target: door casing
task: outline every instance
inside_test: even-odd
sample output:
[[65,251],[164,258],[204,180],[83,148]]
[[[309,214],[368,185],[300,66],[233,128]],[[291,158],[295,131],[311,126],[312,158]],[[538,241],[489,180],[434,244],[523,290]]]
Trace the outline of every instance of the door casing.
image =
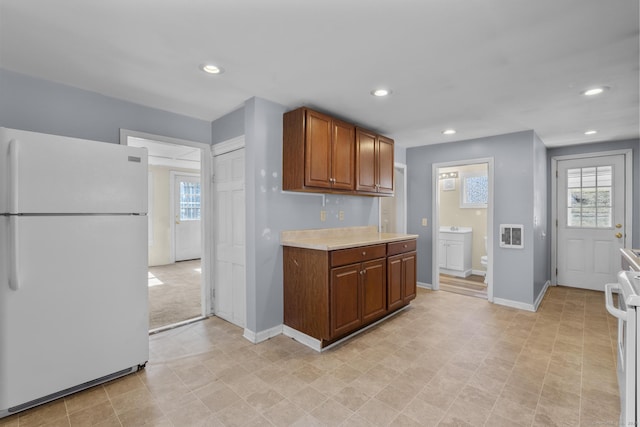
[[558,161],[566,160],[570,160],[617,155],[624,155],[625,159],[625,171],[624,175],[625,185],[625,222],[624,227],[625,233],[623,246],[627,247],[631,247],[633,232],[632,228],[633,204],[633,175],[632,150],[626,149],[624,150],[617,150],[558,156],[552,157],[551,162],[551,223],[552,227],[551,234],[551,285],[557,285],[557,271],[558,265],[557,260],[558,230],[556,225],[558,220],[558,192],[557,188],[558,180]]

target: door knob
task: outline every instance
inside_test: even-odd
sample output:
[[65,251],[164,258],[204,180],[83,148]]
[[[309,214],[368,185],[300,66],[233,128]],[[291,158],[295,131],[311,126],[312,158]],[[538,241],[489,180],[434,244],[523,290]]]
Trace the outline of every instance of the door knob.
[[620,228],[622,227],[622,224],[616,224],[615,227],[619,229]]
[[618,232],[619,233],[616,233],[615,237],[620,238],[622,238],[623,234],[622,236],[622,233]]

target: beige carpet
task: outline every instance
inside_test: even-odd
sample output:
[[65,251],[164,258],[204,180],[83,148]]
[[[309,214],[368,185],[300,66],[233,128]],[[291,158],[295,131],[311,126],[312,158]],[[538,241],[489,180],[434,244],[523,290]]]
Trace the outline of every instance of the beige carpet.
[[151,330],[201,316],[201,260],[191,260],[163,266],[149,267],[149,330]]
[[442,274],[440,276],[440,289],[445,291],[487,299],[487,286],[484,282],[484,276],[476,275],[471,275],[465,278]]

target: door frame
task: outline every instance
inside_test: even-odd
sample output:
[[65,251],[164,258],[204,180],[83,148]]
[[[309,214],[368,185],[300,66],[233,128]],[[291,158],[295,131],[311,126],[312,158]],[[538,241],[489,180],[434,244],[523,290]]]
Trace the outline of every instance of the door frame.
[[624,155],[625,173],[624,171],[625,189],[625,209],[624,207],[625,222],[624,227],[625,233],[623,245],[630,248],[633,234],[632,226],[633,210],[633,161],[631,148],[630,149],[614,150],[557,156],[551,157],[551,266],[551,285],[557,285],[557,258],[558,232],[557,228],[558,214],[558,191],[557,187],[558,183],[558,161],[575,160],[596,157],[602,157],[616,155]]
[[[175,194],[175,184],[176,176],[187,176],[200,177],[201,189],[203,184],[202,174],[197,174],[186,172],[175,171],[171,170],[169,173],[169,182],[170,216],[170,261],[175,264],[176,258],[175,252],[176,248],[175,241],[176,240],[175,235],[176,201],[176,197],[180,197]],[[202,193],[201,195],[201,228],[202,224]],[[202,229],[201,231],[201,237],[202,235]],[[202,262],[202,255],[201,260]]]
[[[406,234],[407,230],[407,165],[403,163],[394,162],[394,182],[395,180],[395,169],[402,169],[403,173],[403,198],[402,202],[403,208],[403,230],[400,230],[397,232]],[[382,229],[382,209],[381,204],[382,197],[378,197],[378,230],[381,231]]]
[[[211,168],[208,181],[211,185],[210,194],[214,195],[213,188],[213,184],[215,173],[213,166],[213,161],[214,157],[232,152],[241,149],[245,149],[245,134],[237,137],[212,145],[210,154]],[[215,314],[215,291],[218,286],[214,275],[211,276],[211,313]],[[216,231],[217,221],[211,226],[211,249],[212,247],[211,258],[212,262],[216,259],[215,246],[215,241],[214,236]],[[245,225],[245,278],[247,277],[246,270],[247,266],[246,257],[247,239],[246,228],[246,222]],[[247,311],[246,288],[245,290],[245,317],[244,321],[245,325],[244,330],[246,336],[247,327],[246,325]],[[213,195],[210,199],[210,204],[211,212],[214,212],[216,201]],[[246,209],[246,168],[245,170],[244,180],[245,188],[245,211]],[[246,150],[245,157],[246,159]]]
[[[211,180],[201,178],[211,176],[212,161],[211,152],[211,145],[204,143],[125,129],[120,128],[120,144],[124,145],[128,145],[128,138],[132,137],[145,139],[177,145],[189,146],[201,149],[200,168],[202,193],[201,194],[201,243],[202,247],[201,268],[201,312],[204,317],[213,314],[212,291],[212,281],[211,256],[213,252],[212,232],[213,216],[211,201]],[[171,253],[170,256],[174,257],[174,251],[170,249]]]
[[439,216],[440,200],[438,174],[439,168],[455,166],[463,166],[484,163],[488,163],[488,191],[487,214],[487,252],[488,260],[486,276],[487,284],[487,299],[490,303],[494,301],[493,283],[494,257],[493,253],[494,231],[494,157],[487,157],[437,163],[432,163],[432,270],[432,290],[439,290],[439,234],[440,220]]

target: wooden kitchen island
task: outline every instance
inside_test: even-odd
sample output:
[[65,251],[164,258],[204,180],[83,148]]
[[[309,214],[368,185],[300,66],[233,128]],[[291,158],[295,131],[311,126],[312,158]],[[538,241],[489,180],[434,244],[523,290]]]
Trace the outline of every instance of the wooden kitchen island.
[[416,295],[416,268],[417,264],[416,245],[417,235],[389,233],[378,233],[375,226],[282,232],[284,287],[284,333],[318,351],[375,323],[406,307]]

